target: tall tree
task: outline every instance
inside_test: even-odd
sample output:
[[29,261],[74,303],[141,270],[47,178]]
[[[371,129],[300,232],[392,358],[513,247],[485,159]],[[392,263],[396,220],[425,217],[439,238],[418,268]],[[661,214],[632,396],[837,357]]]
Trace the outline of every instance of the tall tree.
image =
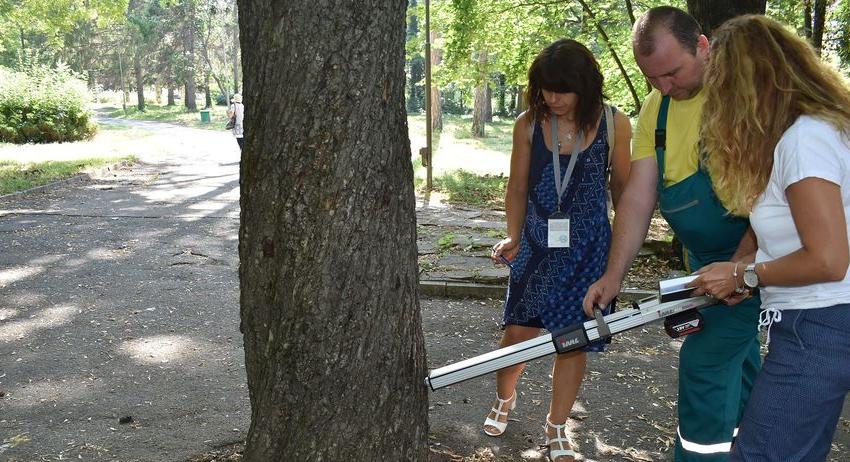
[[148,14],[147,7],[145,0],[131,0],[128,2],[127,17],[131,30],[131,36],[133,51],[133,63],[135,79],[135,87],[137,95],[137,109],[145,112],[146,106],[144,91],[145,78],[144,77],[143,58],[146,53],[146,46],[150,41],[155,29],[155,23]]
[[195,52],[196,21],[196,9],[195,0],[183,0],[185,19],[183,34],[185,59],[186,63],[185,76],[185,95],[184,99],[185,107],[190,111],[197,111],[197,107],[196,96],[197,96],[195,64],[196,59]]
[[247,462],[277,460],[426,460],[428,455],[424,347],[418,304],[413,179],[405,109],[404,43],[405,3],[392,0],[327,0],[322,7],[332,15],[317,15],[315,0],[239,0],[241,41],[243,54],[246,142],[241,165],[241,196],[240,255],[241,313],[252,416],[244,457]]
[[487,86],[488,88],[488,55],[486,51],[480,51],[478,54],[477,84],[474,90],[472,123],[471,132],[472,136],[477,138],[485,136],[485,132],[487,105],[486,100],[488,96]]
[[820,56],[823,46],[823,38],[825,29],[826,11],[827,4],[826,0],[804,0],[804,24],[803,28],[805,37],[809,40],[816,51]]
[[764,14],[766,7],[766,0],[687,0],[688,11],[695,17],[700,24],[705,34],[710,37],[712,31],[718,27],[724,22],[730,18],[744,14]]

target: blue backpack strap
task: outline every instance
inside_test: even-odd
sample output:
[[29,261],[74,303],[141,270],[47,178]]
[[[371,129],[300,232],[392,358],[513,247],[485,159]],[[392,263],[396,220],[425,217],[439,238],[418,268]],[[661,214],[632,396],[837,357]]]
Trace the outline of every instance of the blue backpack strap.
[[661,101],[657,119],[655,134],[655,148],[659,173],[658,176],[658,188],[659,192],[663,189],[665,165],[666,137],[666,128],[668,111],[670,100],[670,95],[664,95]]

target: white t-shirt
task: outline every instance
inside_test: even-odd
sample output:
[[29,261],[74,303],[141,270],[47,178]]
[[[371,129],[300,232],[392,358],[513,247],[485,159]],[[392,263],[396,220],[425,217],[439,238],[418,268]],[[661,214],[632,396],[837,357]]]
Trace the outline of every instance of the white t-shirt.
[[[756,262],[769,262],[798,250],[802,246],[785,193],[789,186],[804,179],[813,177],[827,180],[840,186],[845,216],[845,220],[850,219],[850,148],[833,125],[821,119],[805,115],[799,117],[783,135],[775,147],[773,168],[766,189],[755,203],[749,219],[759,241]],[[766,286],[761,289],[762,307],[766,309],[803,309],[822,308],[844,303],[850,303],[850,270],[842,281],[813,284],[804,286]],[[850,226],[848,226],[848,238],[850,238]]]

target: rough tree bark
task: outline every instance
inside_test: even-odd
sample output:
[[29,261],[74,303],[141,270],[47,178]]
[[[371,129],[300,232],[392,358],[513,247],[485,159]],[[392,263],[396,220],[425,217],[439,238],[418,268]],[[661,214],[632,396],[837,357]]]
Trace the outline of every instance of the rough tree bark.
[[687,4],[688,12],[695,17],[700,24],[705,35],[711,37],[711,31],[717,28],[725,21],[733,17],[745,14],[765,14],[766,0],[687,0]]
[[240,253],[241,315],[252,416],[245,452],[245,462],[278,460],[427,461],[427,404],[425,354],[417,294],[417,259],[412,168],[405,109],[404,41],[405,3],[392,0],[327,0],[322,9],[334,14],[317,14],[315,0],[239,0],[247,135],[241,163],[241,198]]

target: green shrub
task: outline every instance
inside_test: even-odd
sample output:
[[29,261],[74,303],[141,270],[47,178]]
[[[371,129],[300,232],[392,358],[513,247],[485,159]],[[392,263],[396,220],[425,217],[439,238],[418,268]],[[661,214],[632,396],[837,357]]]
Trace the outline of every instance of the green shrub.
[[23,143],[31,142],[40,143],[75,141],[93,137],[98,127],[92,120],[92,114],[86,108],[86,103],[91,97],[84,82],[73,74],[67,67],[61,65],[54,69],[42,67],[32,67],[24,71],[13,71],[0,66],[0,142]]

